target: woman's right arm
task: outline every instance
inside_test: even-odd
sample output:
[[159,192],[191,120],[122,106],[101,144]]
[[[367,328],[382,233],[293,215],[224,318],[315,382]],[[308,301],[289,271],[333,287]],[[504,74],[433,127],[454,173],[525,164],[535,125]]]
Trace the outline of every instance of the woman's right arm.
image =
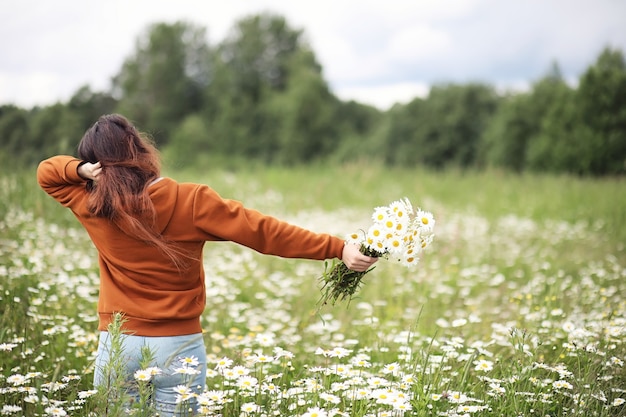
[[40,186],[44,191],[64,206],[69,207],[74,199],[84,195],[85,184],[86,180],[79,175],[78,170],[83,161],[71,156],[61,155],[52,157],[41,162],[37,169],[37,179]]
[[94,164],[86,162],[79,165],[77,169],[79,176],[87,180],[97,181],[99,176],[102,171],[102,168],[100,162]]

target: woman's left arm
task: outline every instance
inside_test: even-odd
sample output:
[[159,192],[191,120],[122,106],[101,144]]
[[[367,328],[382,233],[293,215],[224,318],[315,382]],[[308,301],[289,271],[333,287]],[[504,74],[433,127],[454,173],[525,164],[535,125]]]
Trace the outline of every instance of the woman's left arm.
[[342,254],[341,259],[348,268],[348,269],[360,272],[363,272],[367,270],[376,262],[377,262],[378,258],[368,256],[361,253],[357,244],[347,243],[344,247]]

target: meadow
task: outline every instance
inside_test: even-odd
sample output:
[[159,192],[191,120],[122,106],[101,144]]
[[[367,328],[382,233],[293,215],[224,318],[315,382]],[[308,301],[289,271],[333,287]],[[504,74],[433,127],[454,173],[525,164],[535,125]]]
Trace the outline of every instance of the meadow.
[[[623,178],[595,179],[540,175],[514,175],[501,172],[477,172],[402,170],[357,164],[339,167],[213,169],[167,171],[167,175],[182,181],[206,182],[225,197],[240,200],[250,207],[314,230],[343,236],[369,226],[373,209],[404,197],[435,215],[435,241],[422,256],[418,269],[410,270],[382,259],[366,277],[363,286],[352,301],[320,306],[320,280],[325,263],[263,256],[231,243],[208,243],[205,250],[207,305],[202,318],[209,361],[206,391],[197,398],[202,416],[450,416],[626,416],[626,184]],[[95,250],[74,218],[37,187],[33,172],[2,173],[0,183],[0,416],[56,416],[152,415],[148,405],[128,411],[110,411],[104,394],[92,389],[97,320],[98,274]],[[150,376],[137,374],[138,385]],[[181,387],[181,407],[187,399]]]

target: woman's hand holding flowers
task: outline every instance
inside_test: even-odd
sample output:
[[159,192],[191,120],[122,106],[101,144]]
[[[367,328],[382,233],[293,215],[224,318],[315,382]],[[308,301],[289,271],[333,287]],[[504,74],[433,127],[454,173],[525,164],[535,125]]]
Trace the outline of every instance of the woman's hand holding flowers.
[[342,256],[341,261],[345,264],[347,268],[353,271],[362,272],[368,270],[374,263],[378,261],[378,258],[365,255],[361,253],[359,245],[352,243],[347,243],[344,247]]

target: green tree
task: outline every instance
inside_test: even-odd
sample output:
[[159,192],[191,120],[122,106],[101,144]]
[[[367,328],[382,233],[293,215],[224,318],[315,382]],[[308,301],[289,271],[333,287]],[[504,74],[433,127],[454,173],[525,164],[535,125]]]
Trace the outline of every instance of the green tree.
[[204,118],[197,114],[193,114],[186,117],[177,130],[173,132],[172,137],[166,148],[168,158],[166,159],[172,168],[185,168],[198,162],[201,156],[210,153],[214,147]]
[[30,138],[29,125],[30,116],[28,111],[24,110],[13,105],[5,105],[0,107],[0,162],[5,167],[9,164],[14,164],[18,162],[28,153],[32,145]]
[[172,24],[160,23],[151,25],[137,41],[135,53],[126,59],[120,72],[113,79],[113,95],[119,98],[118,111],[131,119],[144,129],[150,131],[160,144],[165,144],[174,130],[185,117],[200,110],[203,105],[203,92],[210,80],[211,70],[210,49],[207,44],[205,29],[185,22],[179,22]]
[[429,139],[425,131],[422,123],[425,119],[425,112],[426,104],[424,99],[416,98],[405,105],[396,105],[387,111],[386,117],[388,121],[385,132],[383,133],[384,143],[380,150],[380,155],[384,157],[384,162],[389,165],[404,165],[427,164],[427,160],[422,151],[424,146]]
[[563,79],[556,63],[547,75],[534,84],[529,99],[529,105],[526,109],[529,115],[530,126],[528,130],[527,145],[525,155],[526,161],[525,165],[528,169],[536,171],[552,171],[559,172],[572,169],[571,162],[575,155],[575,115],[575,92]]
[[102,92],[93,92],[89,86],[85,85],[78,89],[70,99],[67,105],[68,110],[75,114],[79,124],[79,128],[83,131],[87,130],[102,115],[114,112],[117,104],[117,101],[110,94]]
[[433,87],[428,97],[424,100],[417,98],[405,106],[397,106],[392,111],[390,128],[386,137],[387,150],[386,163],[419,164],[440,168],[448,166],[469,167],[476,163],[480,141],[488,122],[497,108],[498,98],[491,87],[481,84],[469,84],[467,85],[441,85]]
[[308,48],[302,38],[302,31],[291,28],[283,17],[267,13],[252,16],[239,20],[227,38],[220,44],[219,51],[220,57],[233,76],[231,80],[231,87],[236,94],[240,94],[250,97],[254,103],[263,99],[263,90],[267,87],[274,90],[283,90],[286,86],[290,75],[289,69],[292,56],[303,48]]
[[289,164],[296,162],[308,162],[331,155],[338,140],[339,127],[335,122],[335,116],[339,107],[339,101],[332,93],[316,66],[312,65],[314,58],[310,52],[302,50],[298,53],[294,54],[288,66],[290,75],[283,91],[276,91],[271,96],[270,108],[280,126],[277,146],[278,158],[281,162]]
[[626,169],[626,64],[622,51],[606,48],[599,56],[597,60],[581,77],[576,97],[578,108],[577,116],[586,129],[579,145],[585,150],[587,157],[587,165],[578,167],[581,172],[599,175],[625,173]]
[[[321,141],[328,140],[325,134],[315,135],[306,133],[301,129],[312,129],[318,133],[325,129],[323,125],[328,121],[327,111],[321,108],[320,103],[329,103],[333,101],[321,76],[321,69],[308,44],[304,41],[301,30],[292,29],[283,17],[271,14],[259,14],[239,20],[227,37],[218,47],[215,62],[215,75],[206,95],[214,99],[215,107],[205,107],[209,128],[221,153],[231,155],[259,159],[267,162],[276,160],[291,161],[295,159],[308,158],[312,155],[308,150],[323,148]],[[320,143],[314,146],[308,142],[312,138]],[[309,105],[302,100],[312,100]]]
[[539,129],[540,122],[532,108],[532,102],[529,94],[519,93],[506,96],[502,99],[497,111],[491,119],[483,137],[480,154],[481,165],[496,166],[514,170],[519,172],[525,168],[528,138],[536,135]]
[[58,103],[51,106],[33,110],[30,122],[30,133],[31,143],[26,153],[27,157],[26,162],[30,164],[39,162],[42,159],[57,154],[73,154],[76,148],[78,141],[83,134],[78,117],[68,109],[63,103]]
[[351,100],[346,102],[338,101],[333,117],[338,128],[339,139],[328,158],[333,161],[340,162],[359,160],[382,162],[379,157],[384,149],[384,141],[383,137],[388,119],[386,112],[383,112],[375,107]]
[[[226,88],[222,85],[218,89],[223,93],[219,94],[212,93],[220,98],[215,102],[215,107],[207,108],[202,113],[207,121],[208,128],[217,153],[242,158],[253,158],[265,161],[271,160],[277,147],[278,122],[270,112],[265,99],[261,102],[255,102],[252,97],[241,94],[237,96],[232,89]],[[229,76],[218,71],[216,79],[230,78]],[[221,77],[222,73],[226,77]]]
[[555,90],[554,102],[548,107],[544,116],[541,120],[540,130],[530,141],[527,152],[528,165],[532,170],[559,172],[576,172],[588,157],[585,150],[580,147],[584,132],[583,127],[577,119],[577,110],[575,102],[575,92],[564,84]]
[[[553,140],[544,134],[540,137],[546,116],[570,91],[562,76],[558,63],[554,62],[545,76],[533,84],[530,93],[516,93],[503,98],[497,111],[491,119],[483,138],[481,154],[485,164],[507,168],[517,171],[530,167],[534,169],[547,169],[552,158],[550,154]],[[549,122],[553,128],[558,127],[563,115],[555,112],[553,116],[559,120]],[[551,135],[557,133],[553,131]]]

